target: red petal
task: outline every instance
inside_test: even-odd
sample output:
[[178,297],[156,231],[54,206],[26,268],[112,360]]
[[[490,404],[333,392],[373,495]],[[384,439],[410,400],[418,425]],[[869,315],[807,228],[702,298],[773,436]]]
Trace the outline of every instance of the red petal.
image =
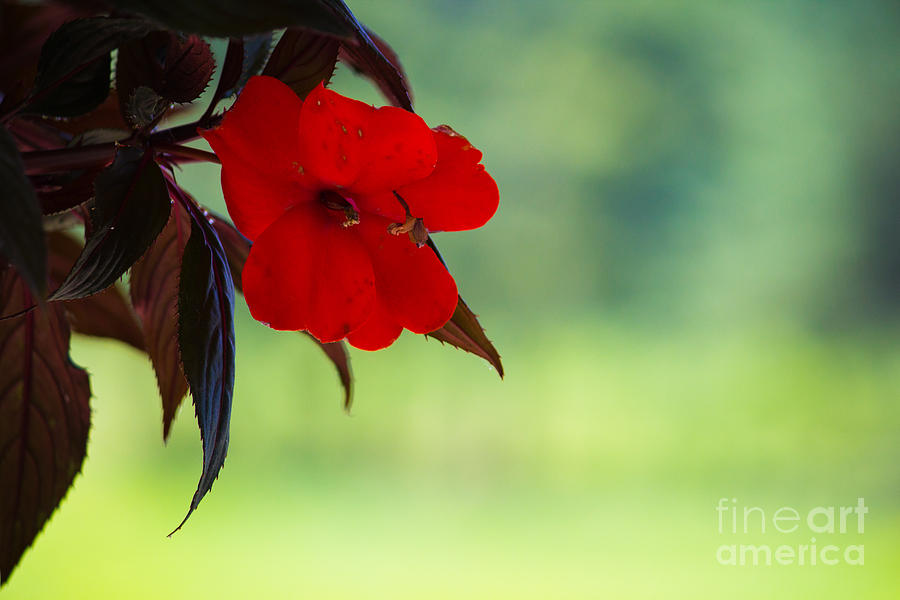
[[300,138],[300,164],[317,178],[335,187],[344,187],[356,180],[363,165],[361,158],[364,136],[374,108],[366,104],[343,96],[320,85],[307,96],[300,112],[299,134]]
[[256,170],[241,162],[231,162],[227,166],[223,163],[221,180],[223,192],[229,214],[238,230],[246,237],[252,241],[281,216],[293,205],[314,201],[318,194],[291,180],[267,175]]
[[251,78],[232,108],[227,112],[220,126],[200,132],[222,162],[223,190],[229,213],[242,233],[252,240],[294,203],[311,199],[309,195],[299,191],[301,187],[315,188],[318,184],[310,176],[299,174],[299,151],[297,131],[302,103],[289,87],[274,78],[260,76]]
[[362,212],[384,217],[395,223],[403,223],[406,217],[404,209],[391,191],[367,194],[353,194],[352,197],[358,208]]
[[[457,231],[477,228],[485,224],[496,212],[499,201],[499,193],[496,183],[480,163],[482,154],[464,138],[445,125],[433,130],[438,152],[438,161],[435,170],[429,177],[401,188],[397,190],[410,207],[412,214],[423,219],[428,231]],[[378,205],[389,206],[389,198],[379,198]]]
[[340,340],[367,320],[374,309],[375,293],[373,268],[366,248],[352,228],[343,228],[340,224],[344,217],[338,211],[330,211],[317,204],[302,204],[288,211],[260,235],[252,247],[242,272],[243,291],[252,317],[278,330],[307,330],[323,343]]
[[416,333],[428,333],[441,327],[450,319],[456,307],[458,296],[456,285],[451,275],[429,247],[417,248],[406,235],[395,236],[388,233],[387,228],[391,220],[373,215],[364,215],[357,228],[365,245],[369,251],[374,271],[378,300],[397,323]]
[[418,115],[396,107],[381,107],[373,113],[367,127],[363,129],[362,166],[359,178],[349,186],[349,192],[361,194],[394,190],[404,185],[423,179],[433,172],[437,159],[437,150],[433,134],[424,121]]
[[402,332],[403,328],[390,313],[381,301],[377,299],[375,309],[367,321],[360,327],[349,334],[346,339],[350,344],[359,349],[371,351],[379,350],[390,346],[399,336]]

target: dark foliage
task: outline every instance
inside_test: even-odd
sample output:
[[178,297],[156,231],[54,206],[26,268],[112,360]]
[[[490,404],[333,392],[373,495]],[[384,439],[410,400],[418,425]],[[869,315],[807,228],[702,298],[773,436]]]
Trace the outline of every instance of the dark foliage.
[[199,210],[187,207],[191,214],[191,233],[182,255],[178,302],[178,343],[184,372],[192,394],[203,446],[203,469],[199,483],[181,527],[211,487],[224,462],[228,450],[230,418],[234,381],[235,348],[233,315],[234,311],[234,288],[225,252],[215,230]]
[[[164,440],[187,391],[191,393],[202,441],[203,469],[188,511],[190,517],[217,477],[227,455],[235,373],[234,303],[251,243],[227,221],[208,213],[173,179],[177,165],[212,157],[182,144],[198,138],[197,129],[215,127],[221,119],[220,101],[238,94],[251,76],[262,73],[282,80],[302,98],[322,82],[328,85],[338,59],[374,81],[391,103],[412,111],[411,94],[397,57],[386,43],[362,25],[341,0],[199,0],[185,3],[156,0],[77,0],[28,7],[0,0],[0,239],[0,585],[5,581],[69,489],[85,457],[90,411],[88,374],[68,359],[70,331],[117,340],[149,356],[161,395]],[[450,323],[429,335],[485,358],[503,375],[499,356],[462,299]],[[344,390],[343,403],[348,410],[353,396],[350,357],[344,342],[323,344],[311,337],[335,366]],[[196,122],[163,128],[164,119],[201,96],[218,69],[219,77],[209,105]],[[219,66],[202,35],[232,36]],[[112,52],[117,51],[114,91],[110,88]],[[276,30],[287,28],[276,45]],[[128,274],[126,294],[120,279]]]

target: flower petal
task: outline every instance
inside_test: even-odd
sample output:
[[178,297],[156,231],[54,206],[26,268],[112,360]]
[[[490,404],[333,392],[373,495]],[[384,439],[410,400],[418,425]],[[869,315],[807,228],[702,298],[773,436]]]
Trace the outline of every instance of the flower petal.
[[276,220],[282,216],[291,206],[316,200],[318,194],[304,187],[294,180],[269,176],[239,161],[223,164],[221,179],[223,193],[229,214],[235,226],[244,236],[253,241]]
[[[445,125],[432,129],[438,151],[438,161],[435,170],[429,177],[402,187],[397,190],[409,206],[413,215],[422,218],[429,231],[457,231],[477,228],[485,224],[496,212],[499,201],[499,193],[496,183],[480,163],[483,154],[471,145],[467,139]],[[373,202],[379,206],[389,206],[390,199],[384,196]]]
[[389,346],[402,334],[403,328],[390,313],[381,300],[377,298],[375,308],[367,321],[361,326],[348,334],[347,341],[356,348],[369,351],[379,350]]
[[396,107],[387,106],[375,110],[366,128],[361,130],[363,143],[361,154],[362,166],[358,179],[348,186],[351,194],[358,193],[386,192],[425,178],[433,172],[437,159],[437,149],[433,134],[422,118],[415,114]]
[[227,111],[221,124],[213,129],[200,131],[221,161],[223,190],[230,215],[241,232],[252,240],[285,211],[289,206],[315,197],[298,191],[302,188],[314,189],[319,185],[312,178],[299,172],[299,151],[297,131],[302,103],[289,87],[273,77],[258,76],[250,79],[232,108]]
[[365,194],[353,194],[352,197],[359,210],[359,211],[384,217],[395,223],[403,223],[405,220],[405,210],[391,191],[384,192]]
[[370,105],[343,96],[320,85],[307,96],[300,111],[299,134],[300,164],[315,177],[328,184],[338,187],[344,187],[356,180],[363,166],[362,157],[363,138],[370,119],[375,109]]
[[441,327],[450,319],[457,305],[458,295],[455,282],[445,267],[429,247],[417,248],[406,235],[396,236],[386,232],[391,220],[375,215],[365,215],[357,227],[363,242],[369,251],[375,276],[376,293],[379,301],[398,324],[416,333],[428,333]]
[[307,330],[322,342],[333,342],[341,339],[366,321],[374,309],[375,283],[372,265],[366,249],[353,229],[340,227],[344,216],[335,211],[330,211],[317,204],[303,204],[292,208],[261,234],[252,247],[242,272],[243,291],[252,316],[277,330]]

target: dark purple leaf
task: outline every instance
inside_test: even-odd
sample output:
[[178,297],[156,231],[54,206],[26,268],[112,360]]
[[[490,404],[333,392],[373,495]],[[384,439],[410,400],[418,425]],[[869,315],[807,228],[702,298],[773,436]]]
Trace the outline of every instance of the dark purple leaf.
[[[144,337],[140,324],[133,308],[121,290],[117,285],[113,285],[90,297],[68,301],[62,303],[73,331],[86,335],[119,340],[142,352],[145,350]],[[54,282],[61,282],[65,277],[82,251],[82,244],[70,235],[62,232],[52,232],[47,235],[48,259],[50,279]]]
[[[353,30],[345,15],[349,10],[342,0],[192,0],[181,2],[169,0],[108,0],[106,4],[120,9],[137,12],[165,24],[175,30],[220,37],[235,36],[274,30],[285,27],[299,26],[340,36],[351,36]],[[76,5],[87,5],[92,0],[69,0]]]
[[[82,466],[86,448],[90,416],[89,405],[90,389],[86,372],[71,363],[68,354],[70,333],[62,305],[46,304],[17,318],[0,321],[0,465],[0,584],[8,581],[12,571],[63,498]],[[13,268],[0,268],[0,314],[12,314],[33,305],[34,301],[26,285]]]
[[260,73],[264,67],[271,52],[274,36],[270,31],[256,35],[246,36],[242,41],[243,56],[241,66],[241,72],[236,82],[227,87],[223,87],[223,98],[231,97],[242,89],[251,77]]
[[210,107],[207,112],[211,113],[213,108],[217,105],[219,101],[229,95],[231,91],[238,83],[242,76],[244,61],[244,42],[242,38],[232,38],[229,41],[221,69],[221,72],[214,95],[210,102]]
[[25,98],[32,86],[42,46],[50,34],[66,22],[81,16],[86,16],[87,11],[77,11],[70,7],[59,4],[10,2],[5,0],[0,3],[0,85],[1,96],[0,113],[5,108],[13,106]]
[[426,335],[434,338],[481,357],[488,361],[497,371],[502,379],[504,373],[499,354],[485,334],[475,315],[460,297],[455,311],[449,322],[439,329]]
[[135,121],[127,108],[136,89],[142,85],[150,88],[166,101],[183,103],[197,99],[205,89],[214,71],[215,63],[209,45],[195,35],[180,37],[174,33],[165,31],[153,31],[141,39],[126,43],[119,50],[116,71],[116,84],[125,117],[130,121]]
[[68,172],[31,176],[41,207],[41,211],[45,215],[57,214],[67,211],[88,201],[94,194],[94,182],[101,169],[95,168]]
[[183,369],[190,388],[200,429],[203,449],[203,468],[197,489],[191,501],[187,515],[175,531],[183,525],[210,489],[224,462],[227,452],[234,379],[235,337],[233,317],[234,305],[234,288],[225,252],[215,230],[204,215],[194,205],[191,217],[191,234],[183,253],[179,290],[178,339]]
[[313,336],[307,333],[307,334],[323,351],[332,362],[337,370],[341,382],[344,389],[344,410],[349,411],[352,404],[352,370],[350,364],[350,359],[346,344],[342,341],[327,343],[322,343]]
[[412,111],[412,97],[408,82],[397,55],[384,40],[365,27],[361,27],[358,31],[355,40],[342,43],[339,58],[355,70],[373,81],[392,104]]
[[[130,131],[130,125],[123,116],[119,107],[119,94],[113,89],[101,105],[89,113],[71,119],[51,121],[55,128],[68,133],[76,137],[86,131],[101,129],[126,131]],[[169,111],[169,117],[173,116],[178,112],[178,108]]]
[[221,90],[226,90],[234,86],[240,78],[243,71],[244,59],[244,42],[242,38],[233,38],[229,40],[218,86]]
[[111,285],[129,269],[146,250],[164,227],[168,219],[171,204],[160,167],[152,159],[152,153],[135,147],[120,147],[113,163],[96,177],[95,184],[95,203],[91,211],[91,230],[82,253],[64,282],[51,296],[50,300],[67,300],[91,295]]
[[155,372],[163,409],[163,440],[168,438],[171,424],[188,388],[181,366],[178,347],[178,310],[179,280],[182,258],[191,228],[190,221],[183,207],[176,203],[173,207],[168,223],[146,254],[131,268],[130,289],[133,306],[142,320],[147,349]]
[[[15,265],[29,286],[36,294],[43,296],[46,290],[46,253],[40,208],[33,189],[24,172],[24,165],[14,140],[9,132],[0,125],[0,199],[0,254]],[[0,258],[0,267],[6,262]]]
[[16,142],[21,152],[48,149],[60,149],[67,146],[70,138],[65,136],[50,122],[39,117],[22,115],[18,118],[9,120],[6,125]]
[[166,60],[165,76],[162,87],[158,92],[165,98],[175,102],[182,103],[189,102],[197,98],[202,94],[209,82],[215,69],[215,61],[209,44],[195,35],[190,35],[175,44],[169,44]]
[[69,117],[86,113],[103,103],[109,93],[110,71],[110,52],[127,41],[143,37],[152,27],[144,20],[103,17],[93,17],[71,21],[63,25],[48,38],[42,49],[34,88],[27,111],[47,115]]
[[288,29],[275,47],[262,74],[277,78],[289,86],[302,99],[319,84],[323,82],[328,83],[333,73],[337,59],[340,41],[336,38],[305,29]]

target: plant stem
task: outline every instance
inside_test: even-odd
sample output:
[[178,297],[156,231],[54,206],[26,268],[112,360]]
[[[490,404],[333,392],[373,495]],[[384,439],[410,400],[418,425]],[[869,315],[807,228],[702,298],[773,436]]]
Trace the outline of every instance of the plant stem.
[[105,143],[51,150],[41,150],[22,153],[26,174],[52,173],[66,170],[92,167],[111,162],[115,155],[116,143]]
[[[113,160],[118,145],[130,145],[136,141],[134,137],[122,142],[114,142],[81,146],[52,150],[41,150],[22,153],[26,174],[46,173],[99,166],[109,163]],[[170,152],[175,156],[183,156],[190,159],[196,160],[202,156],[202,160],[209,161],[208,153],[175,145],[199,138],[197,131],[200,127],[212,127],[218,124],[219,118],[214,117],[178,126],[151,134],[147,139],[150,147],[180,148],[178,152]]]

